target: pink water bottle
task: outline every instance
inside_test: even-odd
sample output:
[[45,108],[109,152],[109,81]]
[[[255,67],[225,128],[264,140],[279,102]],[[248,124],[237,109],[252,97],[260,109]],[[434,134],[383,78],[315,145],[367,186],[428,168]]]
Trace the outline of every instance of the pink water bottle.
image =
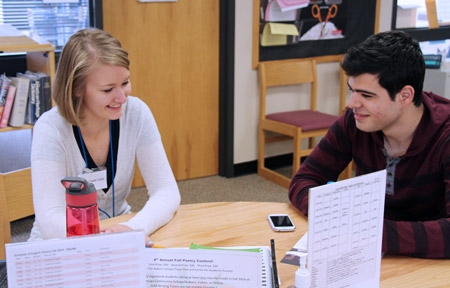
[[62,185],[66,188],[66,221],[67,237],[92,234],[96,234],[100,231],[97,200],[97,193],[94,185],[83,178],[75,177],[64,177],[61,181]]

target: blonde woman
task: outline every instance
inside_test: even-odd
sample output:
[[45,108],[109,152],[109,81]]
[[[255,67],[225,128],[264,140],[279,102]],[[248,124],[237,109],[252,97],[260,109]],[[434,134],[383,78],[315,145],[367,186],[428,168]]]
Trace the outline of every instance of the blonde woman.
[[166,156],[157,126],[149,107],[137,97],[130,96],[131,88],[128,53],[122,48],[120,42],[108,33],[98,29],[83,29],[74,34],[63,48],[56,73],[52,93],[56,106],[41,116],[34,127],[31,158],[33,197],[36,218],[31,233],[30,240],[66,237],[65,206],[65,190],[60,181],[65,176],[77,177],[81,175],[91,174],[103,180],[96,183],[100,220],[128,213],[131,209],[126,200],[130,192],[136,158],[148,192],[149,198],[142,210],[127,222],[118,224],[103,232],[116,232],[141,229],[148,235],[171,220],[180,203],[180,194],[170,166]]

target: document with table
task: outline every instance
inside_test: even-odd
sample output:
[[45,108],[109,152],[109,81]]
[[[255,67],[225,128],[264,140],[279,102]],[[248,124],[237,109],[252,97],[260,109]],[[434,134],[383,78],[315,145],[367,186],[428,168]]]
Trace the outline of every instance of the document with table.
[[143,268],[144,262],[144,231],[133,231],[124,233],[113,233],[28,242],[6,244],[6,251],[8,286],[12,288],[21,287],[26,288],[59,287],[63,288],[72,287],[112,287],[145,287],[145,276]]
[[381,251],[383,228],[384,202],[386,183],[386,170],[372,173],[333,183],[313,188],[309,190],[308,239],[308,265],[311,275],[311,287],[379,287],[381,258]]
[[133,231],[129,232],[101,234],[41,241],[6,244],[8,282],[9,288],[22,287],[26,288],[41,287],[156,287],[208,287],[212,288],[229,287],[249,287],[259,288],[272,287],[272,282],[269,247],[258,247],[252,246],[238,247],[216,248],[194,245],[189,248],[144,248],[144,231]]

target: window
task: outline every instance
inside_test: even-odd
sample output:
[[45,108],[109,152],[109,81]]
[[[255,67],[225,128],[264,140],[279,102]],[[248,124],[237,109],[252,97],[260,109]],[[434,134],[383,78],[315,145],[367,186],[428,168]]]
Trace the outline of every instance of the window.
[[[427,41],[446,40],[450,34],[450,0],[436,0],[432,1],[420,0],[393,0],[392,30],[401,30],[406,32],[419,41]],[[439,27],[432,29],[429,28],[430,24],[428,20],[427,5],[428,1],[428,5],[435,4],[436,6],[436,16]]]
[[71,35],[78,30],[84,28],[89,27],[90,22],[89,15],[89,0],[0,0],[0,24],[9,24],[31,35],[36,34],[53,44],[58,51],[63,46]]
[[[396,28],[422,28],[429,27],[429,23],[427,13],[427,5],[425,0],[397,0]],[[450,24],[450,1],[446,0],[436,0],[436,14],[438,22],[440,26]]]

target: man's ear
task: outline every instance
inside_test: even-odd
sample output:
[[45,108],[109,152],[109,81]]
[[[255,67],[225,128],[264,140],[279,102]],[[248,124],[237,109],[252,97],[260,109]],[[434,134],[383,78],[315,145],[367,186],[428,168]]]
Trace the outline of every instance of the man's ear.
[[410,85],[405,85],[399,93],[400,95],[400,102],[406,104],[413,102],[414,98],[415,91],[413,87]]

